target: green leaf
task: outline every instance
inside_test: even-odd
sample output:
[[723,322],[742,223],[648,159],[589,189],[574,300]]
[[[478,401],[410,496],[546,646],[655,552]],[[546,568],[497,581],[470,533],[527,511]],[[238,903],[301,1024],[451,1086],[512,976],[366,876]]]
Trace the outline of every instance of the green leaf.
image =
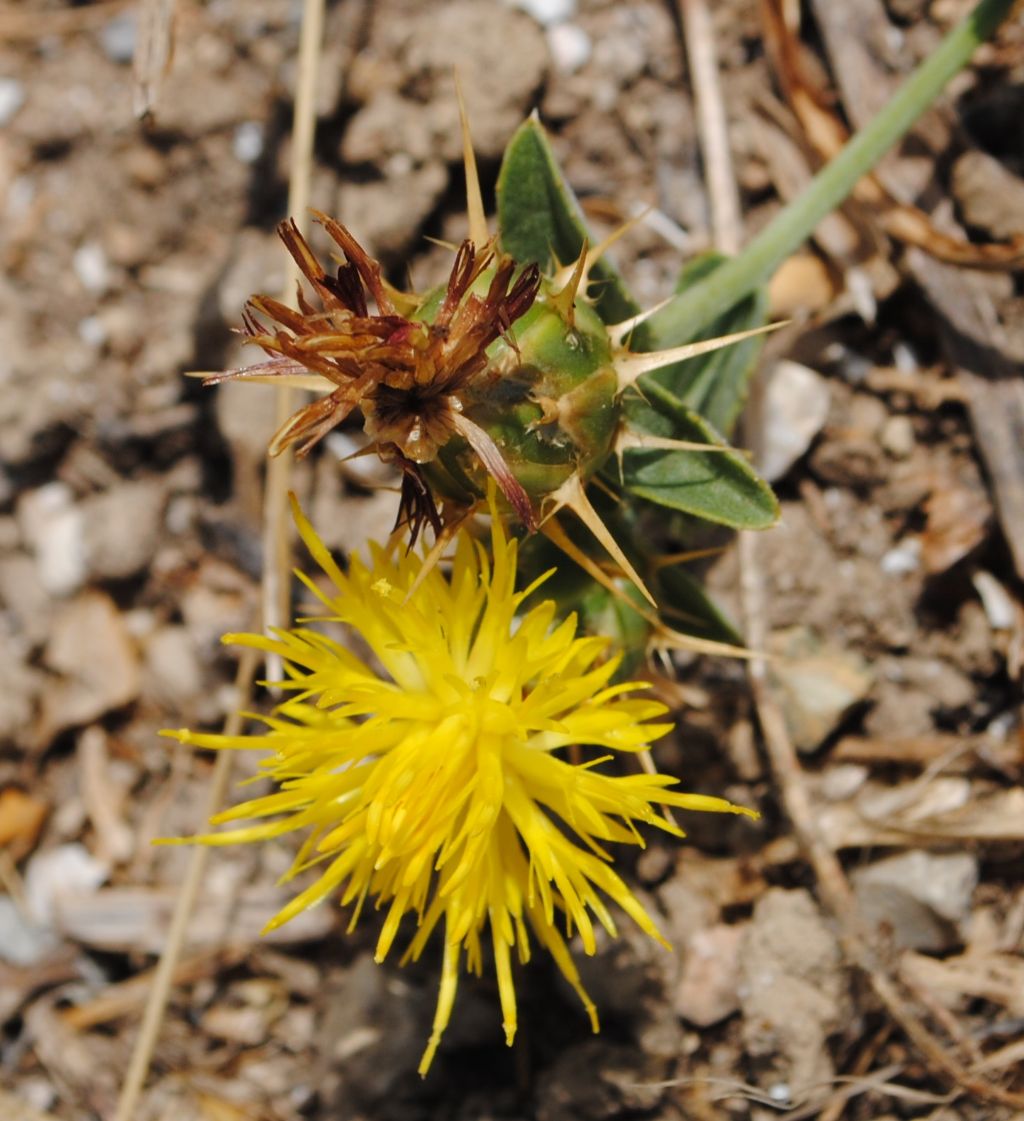
[[[511,139],[505,151],[496,189],[500,241],[503,248],[521,263],[537,262],[545,273],[550,273],[557,264],[568,264],[578,259],[584,242],[594,245],[577,198],[561,172],[545,132],[535,115],[523,123]],[[605,323],[620,322],[638,313],[639,307],[629,294],[621,277],[607,259],[602,259],[591,269],[591,295],[595,298],[598,311]]]
[[[723,434],[730,435],[743,406],[763,343],[763,338],[756,337],[660,370],[649,376],[671,391],[683,404],[699,413]],[[768,301],[765,289],[759,289],[716,318],[690,342],[757,328],[766,322]],[[681,292],[708,276],[727,259],[719,253],[706,253],[688,263],[682,272],[675,291]],[[658,349],[672,345],[659,333],[655,319],[648,334],[645,349]]]
[[679,631],[702,638],[737,645],[743,645],[743,638],[729,619],[709,595],[699,581],[681,566],[660,570],[658,582],[658,598],[664,621]]
[[650,610],[639,592],[626,581],[619,581],[621,596],[614,595],[607,589],[592,582],[589,591],[580,603],[580,619],[582,628],[586,633],[606,636],[612,640],[614,649],[623,654],[623,660],[616,674],[616,680],[629,680],[643,665],[652,631],[651,625],[638,610],[631,606],[631,602],[643,609]]
[[[684,512],[711,522],[739,529],[760,529],[770,527],[778,519],[779,505],[771,490],[742,455],[734,451],[699,452],[686,450],[629,449],[622,455],[623,485],[630,494],[662,506]],[[726,446],[720,434],[697,412],[687,408],[665,389],[655,384],[643,387],[647,401],[632,397],[626,404],[626,412],[633,430],[671,439]]]

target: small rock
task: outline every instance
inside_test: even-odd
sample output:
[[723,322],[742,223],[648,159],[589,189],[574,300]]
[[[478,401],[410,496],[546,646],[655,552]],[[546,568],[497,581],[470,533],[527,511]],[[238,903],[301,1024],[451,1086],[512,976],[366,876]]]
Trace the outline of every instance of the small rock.
[[980,228],[999,240],[1024,235],[1024,180],[1013,174],[1000,161],[980,150],[975,149],[967,152],[958,159],[953,169],[953,190],[962,209],[964,219],[968,225]]
[[[612,6],[610,22],[605,26],[605,33],[597,39],[594,51],[594,70],[609,80],[607,90],[615,88],[618,102],[622,100],[621,92],[643,74],[650,61],[650,52],[645,32],[652,13],[650,7],[637,4]],[[599,105],[604,100],[599,89],[594,98]]]
[[572,74],[582,68],[590,59],[593,49],[591,40],[586,31],[574,24],[563,23],[549,28],[547,32],[547,41],[555,67],[561,74]]
[[392,177],[373,182],[343,185],[340,192],[340,205],[346,216],[346,223],[371,255],[379,257],[394,257],[408,248],[439,201],[448,184],[448,171],[442,163],[431,161],[420,167],[400,170]]
[[53,603],[40,578],[39,566],[23,553],[19,552],[0,558],[0,603],[13,622],[15,631],[28,648],[35,648],[45,642],[50,630]]
[[107,256],[102,246],[96,242],[87,242],[76,249],[72,258],[72,267],[80,282],[87,291],[96,295],[102,295],[110,285],[110,271]]
[[970,853],[933,854],[920,850],[914,850],[881,860],[853,871],[851,879],[863,915],[867,922],[888,929],[897,948],[934,952],[945,951],[962,942],[962,925],[970,914],[971,900],[979,878],[978,858]]
[[[348,124],[341,145],[340,154],[344,161],[351,164],[381,164],[396,154],[401,153],[418,163],[426,162],[432,155],[434,140],[431,134],[430,119],[425,106],[402,96],[394,91],[385,88],[356,112]],[[341,210],[346,214],[346,224],[350,224],[343,194]]]
[[120,64],[126,64],[132,61],[136,44],[136,15],[130,11],[117,16],[111,20],[100,30],[99,37],[104,52],[110,61]]
[[1002,584],[990,573],[984,570],[979,570],[972,575],[972,581],[982,603],[989,626],[995,630],[1012,630],[1018,618],[1018,609],[1015,602]]
[[870,773],[867,767],[854,763],[830,765],[821,777],[820,791],[823,798],[828,802],[845,802],[853,798],[868,780]]
[[80,504],[85,526],[85,549],[89,573],[94,579],[113,580],[131,578],[146,569],[155,554],[160,542],[166,497],[162,483],[152,479],[117,483],[106,491],[88,498]]
[[706,891],[701,890],[697,885],[689,884],[678,874],[658,888],[657,894],[662,910],[666,913],[668,921],[667,938],[674,946],[685,946],[700,932],[709,928],[718,920],[719,907]]
[[244,632],[251,629],[255,611],[256,589],[237,569],[219,560],[207,558],[200,569],[197,581],[183,593],[181,601],[182,616],[201,659],[216,656],[222,649],[221,636],[226,633]]
[[233,136],[232,149],[236,158],[245,163],[251,164],[256,162],[264,152],[264,132],[262,123],[257,121],[246,121],[238,125]]
[[177,720],[185,710],[194,707],[197,700],[204,691],[203,671],[191,635],[186,627],[175,625],[161,627],[151,635],[145,645],[145,665],[148,687],[146,692],[155,702],[174,712]]
[[921,538],[913,537],[900,542],[895,546],[884,553],[879,561],[879,568],[884,574],[893,576],[908,575],[919,570],[921,566]]
[[24,85],[16,79],[3,76],[0,80],[0,126],[7,123],[21,107],[25,99]]
[[14,966],[30,966],[38,962],[52,952],[58,941],[52,931],[35,921],[8,895],[1,895],[0,900],[0,958]]
[[473,0],[458,0],[424,9],[412,20],[404,65],[407,72],[431,87],[433,129],[443,159],[458,159],[461,148],[457,105],[451,91],[451,67],[458,65],[466,104],[471,107],[474,146],[480,158],[498,158],[542,86],[548,62],[545,38],[537,24],[522,13],[494,5],[482,5]]
[[25,494],[18,503],[17,516],[23,539],[36,558],[39,579],[44,589],[53,596],[65,596],[77,590],[83,583],[87,572],[84,535],[84,521],[81,510],[75,505],[71,489],[63,482],[52,482]]
[[772,634],[769,645],[772,653],[771,672],[777,684],[787,726],[797,749],[802,752],[812,752],[837,728],[851,708],[866,697],[873,683],[873,678],[865,661],[858,655],[828,643],[820,642],[808,629],[796,627]]
[[229,381],[217,387],[215,407],[218,428],[234,454],[242,456],[247,461],[254,459],[262,464],[266,457],[267,446],[276,428],[275,399],[273,387],[236,381]]
[[97,316],[86,316],[78,322],[78,335],[86,345],[99,348],[107,341],[107,329],[102,319]]
[[886,421],[880,434],[880,441],[884,449],[896,459],[908,459],[913,452],[916,444],[913,426],[911,419],[904,415],[894,415]]
[[814,438],[826,424],[830,405],[830,391],[827,381],[814,371],[796,362],[785,360],[775,363],[767,382],[764,403],[764,441],[759,458],[761,471],[770,483],[782,478],[810,446]]
[[771,889],[758,901],[740,947],[741,981],[739,992],[743,1018],[743,1038],[750,1055],[770,1061],[771,1082],[785,1082],[794,1098],[832,1078],[832,1063],[826,1047],[827,1037],[841,1026],[846,1009],[846,984],[839,945],[807,891]]
[[81,843],[68,843],[38,853],[29,860],[25,877],[25,896],[28,909],[35,920],[48,926],[53,922],[60,896],[92,894],[107,878],[109,869],[94,858]]
[[527,13],[543,26],[548,27],[565,22],[575,15],[577,5],[575,0],[510,0],[511,5]]
[[[240,230],[233,245],[230,259],[217,284],[218,309],[224,323],[232,327],[237,327],[246,301],[255,293],[279,292],[285,279],[285,255],[281,241],[276,235],[249,227]],[[248,346],[242,350],[242,364],[255,363],[266,357],[258,347]]]
[[46,683],[45,675],[25,664],[12,648],[15,644],[0,642],[5,674],[4,688],[0,692],[0,743],[26,748],[31,746],[31,724],[38,698]]
[[698,931],[690,940],[684,951],[682,971],[674,1002],[675,1011],[682,1018],[699,1027],[708,1027],[723,1020],[739,1008],[739,950],[745,926],[718,924],[706,930]]
[[45,666],[61,676],[43,692],[41,736],[45,742],[61,731],[95,721],[108,712],[123,707],[138,696],[141,676],[137,652],[114,602],[103,593],[88,591],[71,601],[58,616],[44,654]]

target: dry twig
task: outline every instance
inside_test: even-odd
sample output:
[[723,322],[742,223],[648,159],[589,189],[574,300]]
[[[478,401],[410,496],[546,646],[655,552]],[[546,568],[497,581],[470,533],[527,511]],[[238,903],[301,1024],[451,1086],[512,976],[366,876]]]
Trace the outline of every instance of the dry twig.
[[[132,1121],[149,1070],[190,919],[203,878],[208,851],[204,846],[195,846],[177,903],[163,954],[157,967],[130,1063],[120,1094],[113,1121]],[[308,221],[315,113],[315,88],[323,31],[325,0],[304,0],[299,56],[299,74],[295,99],[288,207],[302,228]],[[290,550],[287,523],[287,497],[291,460],[284,454],[269,463],[265,503],[265,573],[262,602],[263,626],[284,625],[288,609],[288,574],[290,567]],[[221,808],[230,781],[233,753],[225,751],[217,755],[205,813],[207,820]],[[259,660],[248,650],[239,662],[236,685],[241,700],[235,710],[245,707],[241,697],[250,691]],[[279,389],[277,407],[279,417],[286,417],[292,409],[287,390]],[[242,719],[233,713],[226,724],[225,735],[238,735]],[[290,298],[297,279],[297,270],[288,275],[284,299]],[[267,666],[267,678],[280,680],[281,666]]]

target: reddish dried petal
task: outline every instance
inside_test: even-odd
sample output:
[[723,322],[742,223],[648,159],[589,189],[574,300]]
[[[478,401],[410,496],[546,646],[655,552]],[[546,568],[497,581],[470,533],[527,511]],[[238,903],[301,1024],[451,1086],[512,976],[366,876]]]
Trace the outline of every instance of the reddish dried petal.
[[494,479],[516,514],[529,532],[536,531],[537,525],[529,497],[510,469],[497,446],[488,434],[480,427],[461,414],[455,413],[454,427],[468,442],[488,472]]

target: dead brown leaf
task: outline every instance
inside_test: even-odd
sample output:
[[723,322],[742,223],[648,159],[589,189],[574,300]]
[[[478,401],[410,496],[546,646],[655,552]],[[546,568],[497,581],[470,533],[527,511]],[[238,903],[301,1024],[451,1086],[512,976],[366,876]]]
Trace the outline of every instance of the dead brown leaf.
[[925,503],[926,526],[921,538],[921,556],[926,571],[933,574],[945,572],[969,554],[984,541],[991,518],[991,507],[983,490],[965,485],[955,478],[948,477],[937,481]]
[[8,787],[0,791],[0,846],[9,846],[9,857],[15,861],[21,860],[34,847],[49,810],[48,804],[15,787]]
[[901,969],[915,985],[930,991],[946,1003],[954,1004],[964,997],[981,998],[1005,1008],[1012,1016],[1024,1016],[1024,959],[1017,955],[1002,953],[966,953],[957,957],[940,960],[908,950],[901,958]]

